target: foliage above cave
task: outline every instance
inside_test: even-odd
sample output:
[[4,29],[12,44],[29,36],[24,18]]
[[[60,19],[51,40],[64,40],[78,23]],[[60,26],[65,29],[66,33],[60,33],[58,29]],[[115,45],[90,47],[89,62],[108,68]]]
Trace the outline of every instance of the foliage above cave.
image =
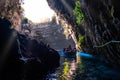
[[73,11],[74,15],[76,15],[76,22],[78,25],[82,23],[84,19],[84,17],[83,13],[81,9],[81,5],[80,1],[76,1],[74,10]]

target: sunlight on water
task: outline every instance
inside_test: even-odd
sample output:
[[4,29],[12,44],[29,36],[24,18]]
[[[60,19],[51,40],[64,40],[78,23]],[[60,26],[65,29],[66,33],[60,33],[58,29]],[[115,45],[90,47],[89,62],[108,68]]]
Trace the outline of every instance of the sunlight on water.
[[65,55],[63,51],[64,50],[58,50],[59,55],[61,56],[65,56]]
[[82,57],[91,58],[94,57],[90,54],[89,54],[82,52],[77,52],[77,56],[78,55]]
[[25,17],[26,17],[36,23],[38,23],[42,21],[43,22],[47,20],[51,20],[49,19],[54,15],[55,15],[54,11],[51,9],[50,8],[48,5],[48,4],[46,0],[24,0],[24,3],[26,3],[21,6],[24,8],[25,12],[24,11]]
[[[75,54],[82,57],[90,58],[94,57],[90,54],[82,52],[78,52]],[[63,50],[58,50],[59,55],[61,56],[65,56],[65,52],[64,54]]]

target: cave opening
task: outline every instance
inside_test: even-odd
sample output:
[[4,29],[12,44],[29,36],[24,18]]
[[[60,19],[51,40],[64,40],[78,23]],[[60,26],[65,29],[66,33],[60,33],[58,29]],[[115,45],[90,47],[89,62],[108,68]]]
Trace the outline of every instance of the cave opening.
[[55,12],[51,9],[50,8],[48,5],[46,0],[24,0],[24,4],[22,6],[24,10],[24,16],[30,20],[35,23],[39,23],[43,21],[43,22],[48,20],[53,16],[55,16]]
[[[120,58],[119,54],[120,50],[119,43],[120,43],[119,38],[120,31],[119,22],[120,24],[119,15],[119,5],[116,1],[112,0],[98,0],[97,2],[94,0],[91,2],[88,0],[23,0],[25,4],[22,4],[22,8],[23,13],[20,15],[19,11],[21,4],[19,7],[19,2],[14,2],[15,0],[0,0],[0,4],[6,2],[4,6],[5,10],[1,8],[0,11],[1,11],[0,16],[1,17],[0,22],[0,38],[1,36],[0,43],[0,56],[0,80],[9,80],[9,79],[16,80],[39,80],[43,80],[40,78],[44,77],[48,79],[61,80],[89,80],[87,79],[94,80],[120,80],[120,68],[119,70],[120,62],[119,64]],[[77,52],[76,49],[71,50],[71,48],[79,47],[79,45],[81,49]],[[83,17],[84,19],[83,24],[77,24]],[[8,28],[11,24],[12,22],[12,27]],[[14,15],[10,19],[10,15]],[[15,33],[11,34],[13,30]],[[78,46],[76,44],[79,42]],[[74,14],[75,11],[76,17]],[[81,13],[83,12],[84,16]],[[8,20],[4,19],[7,18]],[[68,53],[67,51],[68,48]],[[2,74],[2,79],[1,78]]]
[[[21,30],[19,30],[23,33],[35,38],[40,42],[41,41],[45,42],[45,43],[50,45],[52,47],[57,50],[62,50],[64,48],[69,46],[70,44],[74,49],[75,47],[75,39],[73,41],[73,39],[72,34],[71,36],[72,30],[68,28],[71,27],[67,22],[68,21],[65,21],[61,19],[60,18],[54,10],[52,10],[48,4],[47,0],[34,0],[28,1],[30,0],[24,0],[24,4],[22,6],[24,10],[23,16],[24,18],[22,22]],[[25,26],[28,25],[26,30],[22,28],[26,28],[23,26]],[[30,27],[32,29],[27,29]],[[75,38],[75,35],[74,37]]]

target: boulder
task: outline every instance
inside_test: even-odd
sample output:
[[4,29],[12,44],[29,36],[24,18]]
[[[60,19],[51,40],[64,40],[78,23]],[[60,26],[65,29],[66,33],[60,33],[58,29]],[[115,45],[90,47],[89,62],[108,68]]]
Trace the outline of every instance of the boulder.
[[11,24],[8,20],[4,19],[0,19],[0,80],[23,80],[21,79],[30,80],[35,80],[39,79],[39,80],[43,78],[48,72],[58,67],[59,65],[59,61],[60,57],[57,51],[51,48],[50,48],[43,43],[39,43],[35,40],[29,38],[19,33],[13,29],[10,28]]

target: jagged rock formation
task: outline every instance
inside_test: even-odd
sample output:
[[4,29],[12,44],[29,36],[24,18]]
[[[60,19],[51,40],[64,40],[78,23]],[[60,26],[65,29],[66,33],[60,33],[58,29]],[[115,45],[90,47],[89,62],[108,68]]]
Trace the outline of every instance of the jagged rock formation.
[[120,35],[120,9],[120,1],[118,0],[91,0],[93,1],[87,0],[77,0],[76,1],[80,1],[81,3],[82,10],[84,14],[84,21],[82,25],[77,25],[76,22],[75,17],[72,12],[75,6],[75,1],[75,0],[47,0],[50,7],[58,13],[58,15],[66,19],[69,23],[70,24],[72,24],[73,28],[76,33],[76,36],[77,38],[79,33],[85,37],[84,42],[81,46],[85,52],[86,51],[95,54],[99,54],[103,56],[110,62],[120,66]]
[[35,80],[42,79],[44,74],[44,76],[48,73],[46,72],[53,70],[59,66],[59,61],[60,57],[58,53],[58,52],[51,48],[46,46],[43,42],[39,43],[35,40],[33,40],[19,33],[12,29],[9,28],[11,28],[11,24],[8,20],[4,18],[5,19],[0,19],[0,52],[0,80],[24,80],[22,79],[29,80]]

